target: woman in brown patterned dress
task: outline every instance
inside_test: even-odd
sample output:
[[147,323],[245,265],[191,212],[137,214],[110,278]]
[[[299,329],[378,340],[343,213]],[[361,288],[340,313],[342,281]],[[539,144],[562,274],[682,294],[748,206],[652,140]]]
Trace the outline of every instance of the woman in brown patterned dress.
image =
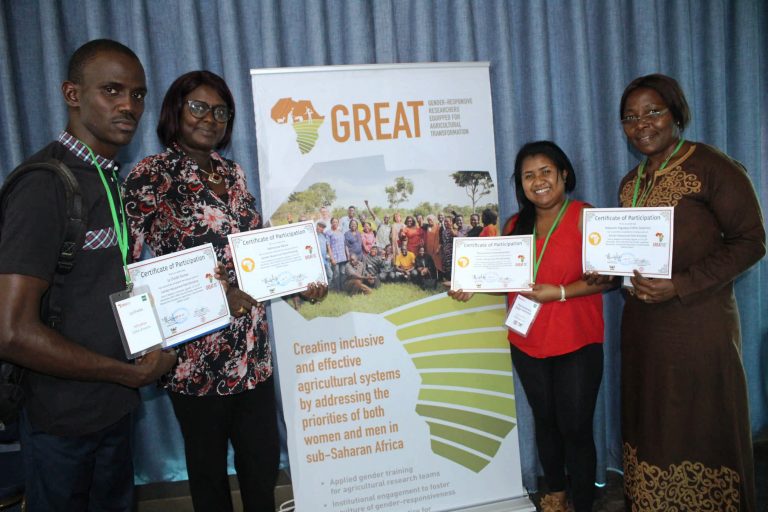
[[671,279],[648,279],[636,272],[631,279],[634,291],[626,295],[622,324],[622,424],[626,498],[629,510],[752,511],[756,510],[752,451],[745,376],[740,357],[740,324],[733,286],[734,279],[765,255],[765,230],[756,194],[743,166],[711,146],[682,138],[690,116],[685,96],[675,80],[663,75],[648,75],[636,79],[625,88],[620,105],[621,122],[628,141],[646,158],[625,176],[620,185],[621,206],[674,207],[673,271]]

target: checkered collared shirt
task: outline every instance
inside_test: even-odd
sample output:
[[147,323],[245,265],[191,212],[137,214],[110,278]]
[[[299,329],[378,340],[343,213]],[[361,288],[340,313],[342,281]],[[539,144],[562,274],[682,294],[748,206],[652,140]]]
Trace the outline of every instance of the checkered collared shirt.
[[[118,245],[118,239],[113,227],[109,226],[104,228],[86,231],[82,250],[95,250],[104,249]],[[93,160],[87,146],[74,136],[63,130],[58,137],[58,141],[68,149],[78,158],[89,164],[93,164]],[[95,155],[97,164],[103,169],[111,171],[118,172],[118,163],[99,155]]]
[[[67,148],[77,157],[87,163],[92,164],[92,159],[88,147],[78,139],[66,131],[62,131],[58,137],[58,141]],[[96,155],[96,161],[102,169],[111,171],[118,172],[118,163],[113,160],[108,159],[100,155]]]

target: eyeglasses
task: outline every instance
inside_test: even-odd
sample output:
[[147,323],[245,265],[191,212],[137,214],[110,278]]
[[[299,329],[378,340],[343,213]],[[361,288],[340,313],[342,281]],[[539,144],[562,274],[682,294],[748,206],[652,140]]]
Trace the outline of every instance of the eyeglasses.
[[621,123],[626,126],[630,126],[638,124],[642,121],[646,121],[651,122],[655,121],[667,113],[670,109],[666,108],[661,110],[652,110],[646,114],[640,116],[632,115],[625,116],[621,118]]
[[199,100],[187,100],[187,104],[190,112],[195,118],[202,119],[207,115],[209,111],[212,111],[214,120],[220,123],[227,123],[232,117],[232,112],[227,105],[216,105],[212,107],[207,103]]

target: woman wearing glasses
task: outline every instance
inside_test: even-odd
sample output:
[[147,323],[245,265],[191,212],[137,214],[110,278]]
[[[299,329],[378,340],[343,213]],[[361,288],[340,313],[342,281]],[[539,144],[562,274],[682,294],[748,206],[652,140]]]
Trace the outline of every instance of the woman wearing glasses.
[[[227,242],[227,234],[261,228],[261,218],[254,206],[254,198],[247,189],[244,173],[239,165],[221,156],[217,151],[227,146],[231,138],[235,112],[232,94],[223,79],[209,71],[194,71],[177,78],[167,92],[163,101],[157,133],[166,150],[143,160],[130,172],[125,184],[126,211],[129,216],[133,257],[139,258],[145,245],[157,256],[208,243],[213,243],[219,261],[226,265],[230,285],[227,294],[233,318],[229,327],[178,347],[178,365],[163,379],[183,434],[192,501],[197,511],[232,511],[227,472],[227,444],[231,441],[245,511],[274,511],[273,489],[279,465],[279,449],[268,328],[264,306],[236,287],[231,255]],[[307,298],[318,298],[326,290],[314,285],[307,293]]]
[[674,79],[658,74],[639,77],[627,86],[620,101],[620,116],[626,138],[645,158],[621,182],[619,194],[622,207],[675,207],[672,279],[649,279],[636,272],[631,281],[634,288],[626,297],[622,322],[622,417],[625,482],[629,510],[755,510],[754,477],[745,379],[740,357],[739,319],[732,281],[765,254],[765,232],[755,192],[743,166],[709,145],[684,139],[683,132],[691,116],[682,90]]

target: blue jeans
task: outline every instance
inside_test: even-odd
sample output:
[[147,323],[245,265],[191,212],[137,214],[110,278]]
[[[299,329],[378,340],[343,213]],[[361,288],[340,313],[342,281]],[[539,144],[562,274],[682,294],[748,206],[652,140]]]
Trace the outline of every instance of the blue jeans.
[[71,512],[131,511],[133,507],[134,479],[130,439],[132,423],[130,413],[114,424],[94,433],[77,436],[57,436],[33,429],[24,413],[20,420],[21,449],[26,471],[26,495],[28,512],[66,511]]

